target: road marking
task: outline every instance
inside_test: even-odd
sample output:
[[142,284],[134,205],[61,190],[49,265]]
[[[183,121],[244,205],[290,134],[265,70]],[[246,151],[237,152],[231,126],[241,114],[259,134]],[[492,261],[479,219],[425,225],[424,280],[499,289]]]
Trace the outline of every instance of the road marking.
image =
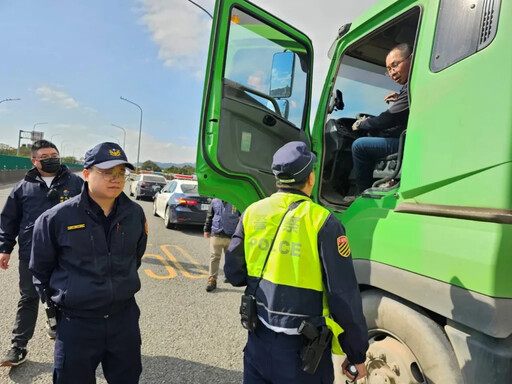
[[155,274],[151,269],[144,269],[144,272],[150,277],[157,279],[171,279],[177,276],[177,272],[174,268],[170,266],[166,259],[160,255],[156,254],[144,254],[142,258],[143,259],[147,257],[152,257],[160,261],[168,272],[168,275],[163,275],[165,276]]
[[[171,266],[167,259],[159,254],[151,254],[147,253],[143,255],[142,259],[150,257],[160,261],[169,274],[165,275],[160,275],[155,273],[149,268],[143,270],[149,277],[162,280],[175,278],[178,274],[176,270],[177,268],[183,276],[192,279],[199,279],[208,277],[209,272],[202,267],[191,255],[182,248],[176,245],[169,244],[165,244],[160,246],[161,249],[170,261],[173,266]],[[186,270],[183,266],[173,254],[169,248],[173,248],[178,251],[190,261],[201,274],[193,274]]]
[[[183,249],[176,245],[171,245],[168,244],[164,245],[159,246],[167,256],[178,270],[186,277],[193,279],[202,278],[208,277],[208,272],[189,254]],[[172,254],[168,247],[173,247],[179,251],[189,259],[192,264],[194,264],[197,269],[203,273],[199,275],[194,275],[189,273]]]

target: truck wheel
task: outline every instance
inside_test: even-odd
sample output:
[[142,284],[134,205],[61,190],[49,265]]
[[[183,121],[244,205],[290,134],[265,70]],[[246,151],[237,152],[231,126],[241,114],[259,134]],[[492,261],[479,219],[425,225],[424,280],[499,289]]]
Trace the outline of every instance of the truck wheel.
[[363,310],[368,327],[369,348],[366,361],[367,371],[367,384],[388,383],[401,383],[414,384],[418,383],[435,384],[440,383],[463,384],[460,368],[458,364],[452,347],[441,326],[424,314],[420,308],[406,303],[400,299],[390,294],[375,290],[362,291]]

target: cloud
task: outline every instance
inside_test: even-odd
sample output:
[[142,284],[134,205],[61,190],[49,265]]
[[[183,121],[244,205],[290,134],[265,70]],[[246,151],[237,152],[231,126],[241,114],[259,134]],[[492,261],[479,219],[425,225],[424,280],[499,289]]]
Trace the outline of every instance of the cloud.
[[[211,20],[202,10],[185,0],[140,0],[143,8],[141,19],[142,24],[146,26],[153,40],[159,48],[158,58],[163,61],[165,66],[187,71],[204,76],[204,71],[211,24]],[[207,9],[214,9],[210,1],[197,2]]]
[[66,93],[62,91],[53,89],[48,86],[42,86],[37,88],[35,92],[40,96],[42,101],[52,102],[61,106],[67,109],[76,108],[79,106],[78,102],[72,97]]

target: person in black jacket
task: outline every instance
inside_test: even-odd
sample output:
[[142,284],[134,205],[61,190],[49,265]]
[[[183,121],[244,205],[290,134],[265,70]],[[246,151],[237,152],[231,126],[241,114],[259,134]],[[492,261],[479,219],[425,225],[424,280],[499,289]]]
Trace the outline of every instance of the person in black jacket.
[[138,271],[147,244],[147,223],[142,208],[123,193],[126,167],[135,169],[128,161],[123,151],[116,143],[101,143],[86,153],[83,174],[86,182],[80,195],[44,213],[35,223],[31,256],[29,268],[34,277],[34,283],[39,294],[47,290],[58,309],[56,342],[54,357],[54,383],[95,383],[95,371],[100,362],[107,382],[128,384],[137,382],[142,371],[141,356],[141,338],[139,324],[140,311],[133,296],[141,287]]
[[359,119],[352,126],[352,131],[362,131],[371,137],[361,137],[355,140],[352,146],[352,155],[358,190],[359,194],[373,185],[373,172],[376,161],[398,151],[399,139],[401,133],[406,129],[409,113],[408,80],[411,66],[412,54],[410,46],[404,43],[397,46],[390,51],[386,58],[386,68],[390,77],[397,83],[403,85],[399,93],[388,94],[384,99],[386,103],[394,102],[390,108],[376,117]]
[[[31,148],[31,161],[34,167],[28,171],[23,179],[15,185],[8,197],[0,216],[0,268],[6,270],[9,265],[10,257],[17,240],[19,244],[19,284],[21,297],[18,303],[18,309],[12,334],[12,347],[0,363],[1,366],[16,366],[26,361],[28,341],[33,337],[37,318],[39,298],[33,284],[31,275],[28,268],[32,241],[32,233],[35,220],[45,211],[59,203],[79,194],[82,187],[83,181],[80,177],[70,172],[68,168],[60,163],[59,152],[54,144],[44,139],[34,142]],[[48,337],[55,338],[54,332],[49,328]]]

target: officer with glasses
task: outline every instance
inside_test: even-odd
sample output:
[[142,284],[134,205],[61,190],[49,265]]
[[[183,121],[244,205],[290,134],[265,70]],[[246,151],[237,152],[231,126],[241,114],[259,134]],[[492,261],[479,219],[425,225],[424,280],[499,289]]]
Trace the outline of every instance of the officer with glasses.
[[[352,131],[361,131],[365,137],[361,137],[355,140],[352,146],[352,157],[359,195],[366,189],[373,185],[373,171],[376,161],[398,151],[400,134],[406,129],[409,113],[408,82],[412,58],[411,46],[404,43],[393,48],[386,57],[386,72],[397,83],[403,85],[399,93],[391,93],[384,98],[385,103],[393,103],[392,107],[375,117],[358,119],[352,126]],[[351,202],[355,199],[349,197],[347,201]]]
[[39,294],[49,290],[51,299],[58,309],[53,378],[54,383],[95,383],[96,368],[101,363],[107,383],[137,384],[142,371],[141,356],[141,338],[139,324],[140,311],[133,296],[142,286],[137,272],[147,244],[147,222],[141,206],[129,199],[123,192],[126,168],[134,169],[120,146],[114,143],[106,142],[97,145],[86,153],[83,173],[85,184],[81,194],[46,212],[35,222],[32,251],[29,268],[34,277],[34,283]]
[[[12,345],[7,354],[0,362],[0,366],[16,366],[21,364],[26,360],[28,341],[32,338],[37,320],[39,298],[32,282],[32,276],[29,271],[29,261],[32,242],[32,233],[35,221],[42,213],[56,205],[79,194],[82,188],[83,180],[69,170],[67,166],[61,164],[57,147],[51,142],[44,140],[35,141],[31,148],[31,161],[34,167],[27,172],[23,180],[16,184],[9,195],[0,215],[0,268],[7,270],[12,252],[17,238],[19,246],[19,285],[21,297],[18,303],[18,308],[12,333]],[[48,334],[49,338],[55,338],[55,332],[48,328]]]

